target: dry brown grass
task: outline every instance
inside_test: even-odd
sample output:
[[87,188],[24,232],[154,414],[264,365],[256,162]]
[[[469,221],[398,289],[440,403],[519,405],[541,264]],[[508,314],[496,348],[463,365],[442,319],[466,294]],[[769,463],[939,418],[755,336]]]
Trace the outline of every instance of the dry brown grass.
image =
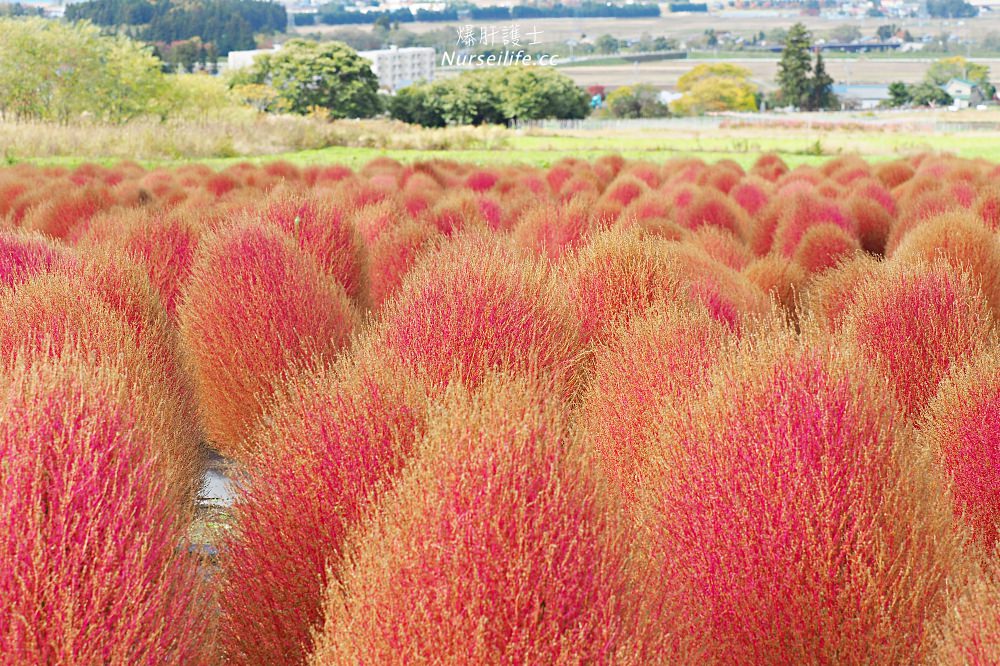
[[66,125],[38,122],[0,122],[0,158],[11,160],[51,157],[77,157],[140,160],[163,160],[221,158],[270,155],[336,146],[366,148],[433,150],[490,149],[502,147],[506,141],[504,130],[494,127],[470,127],[427,129],[387,120],[347,120],[330,122],[316,118],[285,115],[261,115],[235,112],[231,118],[156,121],[140,120],[121,125],[82,123]]

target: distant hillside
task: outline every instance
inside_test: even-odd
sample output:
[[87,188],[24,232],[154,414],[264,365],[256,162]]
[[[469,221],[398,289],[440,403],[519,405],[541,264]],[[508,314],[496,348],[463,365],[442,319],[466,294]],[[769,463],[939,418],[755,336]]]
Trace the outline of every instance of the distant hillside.
[[65,17],[70,20],[89,20],[98,25],[123,28],[130,36],[149,42],[171,43],[198,37],[203,43],[213,45],[216,53],[225,55],[232,50],[252,49],[256,47],[254,35],[258,33],[271,33],[283,31],[287,24],[286,10],[282,5],[264,0],[90,0],[68,5]]

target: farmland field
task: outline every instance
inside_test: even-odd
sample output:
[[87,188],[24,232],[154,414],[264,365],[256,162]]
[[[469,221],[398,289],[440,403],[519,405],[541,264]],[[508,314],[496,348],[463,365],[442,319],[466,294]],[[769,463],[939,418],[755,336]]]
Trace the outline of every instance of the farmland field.
[[[629,664],[1000,664],[1000,164],[992,162],[1000,132],[907,131],[905,123],[947,122],[921,114],[890,127],[838,126],[822,115],[747,127],[739,119],[649,128],[508,131],[490,147],[460,151],[348,146],[251,158],[83,162],[70,155],[32,155],[0,169],[0,662],[6,664]],[[224,472],[233,503],[212,502]]]
[[[589,65],[582,63],[560,68],[580,86],[603,85],[607,86],[630,85],[644,83],[663,88],[676,89],[677,79],[700,63],[723,62],[739,65],[750,70],[752,80],[765,89],[773,89],[778,69],[778,57],[737,57],[715,59],[706,57],[613,65]],[[836,82],[859,84],[883,84],[894,81],[917,83],[924,79],[927,69],[935,59],[926,57],[897,58],[879,57],[845,58],[826,57],[827,70]],[[975,58],[975,62],[989,66],[992,71],[1000,71],[1000,58]]]

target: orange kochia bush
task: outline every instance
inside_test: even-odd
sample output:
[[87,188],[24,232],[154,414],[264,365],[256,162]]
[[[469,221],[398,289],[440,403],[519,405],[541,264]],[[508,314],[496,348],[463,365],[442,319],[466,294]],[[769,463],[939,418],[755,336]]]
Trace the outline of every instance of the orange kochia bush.
[[670,659],[670,637],[645,625],[644,590],[652,589],[636,578],[638,561],[617,504],[610,498],[584,447],[572,436],[566,411],[558,398],[523,381],[493,376],[485,378],[476,392],[453,384],[411,463],[375,513],[349,537],[344,568],[330,583],[326,603],[326,620],[312,664],[441,662],[504,663],[645,663],[650,659]]
[[181,340],[191,366],[206,433],[210,441],[224,454],[241,457],[245,438],[252,432],[267,400],[290,369],[317,359],[331,359],[346,344],[359,318],[342,285],[325,277],[318,264],[283,233],[264,224],[244,223],[222,229],[202,241],[178,312]]

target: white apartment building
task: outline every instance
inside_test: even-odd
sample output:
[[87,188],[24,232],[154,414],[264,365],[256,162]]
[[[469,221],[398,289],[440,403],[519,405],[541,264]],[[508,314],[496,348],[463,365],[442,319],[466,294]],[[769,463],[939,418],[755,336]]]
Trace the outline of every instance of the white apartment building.
[[255,58],[260,55],[274,53],[281,49],[281,45],[279,44],[270,49],[264,49],[240,51],[231,51],[229,52],[225,69],[230,70],[234,70],[246,68],[252,66]]
[[430,47],[416,47],[402,48],[392,47],[388,49],[365,51],[358,51],[360,56],[370,61],[372,70],[377,77],[381,87],[394,91],[405,86],[422,81],[433,81],[435,62],[435,50]]

